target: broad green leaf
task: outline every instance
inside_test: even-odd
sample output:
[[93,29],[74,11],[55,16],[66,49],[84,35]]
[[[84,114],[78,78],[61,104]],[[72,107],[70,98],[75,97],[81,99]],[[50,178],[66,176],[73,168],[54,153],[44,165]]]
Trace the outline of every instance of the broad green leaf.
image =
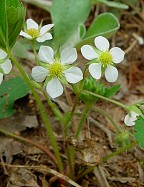
[[118,20],[113,14],[109,13],[103,13],[96,17],[96,19],[95,19],[90,27],[87,32],[82,41],[78,44],[77,43],[77,47],[80,48],[82,45],[87,44],[92,44],[94,40],[95,37],[98,36],[102,35],[103,36],[108,38],[110,37],[119,29],[120,25]]
[[15,7],[8,7],[7,10],[8,14],[7,12],[8,28],[8,39],[9,45],[11,48],[14,44],[19,34],[19,33],[21,30],[24,19],[24,10],[22,13],[21,8],[22,7],[13,8]]
[[106,97],[110,97],[114,95],[119,91],[120,87],[120,85],[116,85],[112,87],[107,89],[107,90],[104,96]]
[[4,36],[6,36],[6,29],[7,31],[6,26],[6,0],[1,0],[0,4],[1,2],[0,7],[0,29]]
[[136,121],[135,122],[134,130],[136,131],[134,134],[135,139],[137,140],[142,148],[144,148],[144,118],[142,116],[138,116]]
[[53,0],[52,3],[51,11],[52,21],[54,24],[54,47],[58,47],[63,45],[77,30],[80,24],[84,23],[88,16],[90,11],[90,0],[79,0],[75,1],[71,0]]
[[92,4],[101,3],[102,3],[110,7],[112,7],[122,9],[128,9],[129,8],[128,5],[122,3],[116,2],[105,0],[92,0]]
[[25,10],[23,6],[22,5],[19,0],[1,0],[0,13],[0,47],[5,49],[6,48],[12,47],[16,41],[17,38],[21,30],[23,23],[25,14]]
[[15,100],[19,99],[28,94],[29,90],[29,89],[27,85],[23,79],[19,77],[15,77],[7,81],[3,81],[3,82],[0,86],[0,119],[1,119],[12,116],[14,114],[15,110],[14,111],[13,107]]
[[62,45],[62,48],[73,47],[75,47],[77,43],[81,41],[81,38],[85,35],[86,31],[85,26],[84,24],[80,24],[77,29],[73,34],[74,35],[70,35],[72,36]]

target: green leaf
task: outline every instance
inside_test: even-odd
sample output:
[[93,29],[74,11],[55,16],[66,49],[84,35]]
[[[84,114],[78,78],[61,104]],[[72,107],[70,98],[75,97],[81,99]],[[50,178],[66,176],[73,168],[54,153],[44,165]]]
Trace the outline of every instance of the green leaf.
[[73,47],[75,47],[77,43],[81,41],[81,38],[85,35],[86,31],[84,24],[80,24],[76,31],[72,34],[74,35],[70,35],[72,36],[62,45],[62,48]]
[[119,91],[120,87],[120,85],[116,85],[112,87],[107,89],[107,90],[104,96],[106,97],[110,97],[114,95]]
[[6,29],[7,31],[6,24],[6,0],[1,0],[0,11],[0,29],[4,36],[6,36]]
[[103,13],[96,17],[96,19],[95,19],[90,27],[87,32],[83,39],[77,46],[79,49],[82,45],[87,44],[92,44],[96,36],[100,36],[101,35],[108,38],[110,37],[119,29],[120,25],[118,19],[111,13]]
[[136,131],[134,134],[135,139],[137,140],[142,148],[144,148],[144,118],[142,116],[138,116],[136,121],[135,122],[134,130]]
[[29,89],[27,85],[23,79],[19,77],[15,77],[7,81],[3,81],[3,82],[0,86],[0,119],[1,119],[12,116],[14,114],[15,110],[14,111],[13,107],[15,100],[19,99],[28,94],[29,90]]
[[52,21],[54,24],[54,47],[58,47],[62,45],[77,31],[80,24],[84,23],[84,22],[87,18],[90,11],[90,0],[79,0],[75,1],[71,0],[53,0],[52,3],[51,11]]
[[98,3],[102,3],[110,7],[111,7],[122,9],[128,9],[129,8],[128,5],[122,3],[110,1],[104,0],[92,0],[93,5],[94,4]]
[[23,23],[25,14],[25,10],[23,6],[22,5],[19,0],[1,0],[0,13],[0,47],[5,49],[6,48],[12,47],[16,41],[17,38],[21,30]]

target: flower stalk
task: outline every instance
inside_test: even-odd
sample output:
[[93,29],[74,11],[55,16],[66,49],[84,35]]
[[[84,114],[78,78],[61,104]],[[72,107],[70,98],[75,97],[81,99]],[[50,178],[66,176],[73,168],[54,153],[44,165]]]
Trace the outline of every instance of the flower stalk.
[[63,166],[62,162],[58,148],[58,146],[52,129],[46,113],[44,108],[39,97],[39,96],[35,90],[35,89],[31,83],[30,79],[29,78],[20,64],[17,60],[13,55],[11,52],[11,50],[8,50],[7,53],[20,72],[24,80],[25,80],[33,94],[34,97],[37,103],[38,108],[40,112],[41,116],[43,120],[49,136],[55,153],[56,159],[57,157],[58,166],[60,171],[63,172]]

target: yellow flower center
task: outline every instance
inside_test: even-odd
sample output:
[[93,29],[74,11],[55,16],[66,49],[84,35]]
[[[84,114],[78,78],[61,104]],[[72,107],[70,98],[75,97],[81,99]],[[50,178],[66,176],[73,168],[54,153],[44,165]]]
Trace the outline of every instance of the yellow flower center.
[[40,35],[40,34],[39,30],[32,28],[27,30],[27,35],[28,33],[31,37],[36,38]]
[[101,63],[105,66],[111,64],[112,62],[112,57],[110,53],[106,51],[107,52],[102,52],[100,55],[99,59]]
[[52,64],[50,64],[49,69],[49,74],[53,77],[57,77],[58,78],[62,76],[63,74],[63,69],[64,69],[62,64],[61,63],[56,61],[57,62],[55,62]]

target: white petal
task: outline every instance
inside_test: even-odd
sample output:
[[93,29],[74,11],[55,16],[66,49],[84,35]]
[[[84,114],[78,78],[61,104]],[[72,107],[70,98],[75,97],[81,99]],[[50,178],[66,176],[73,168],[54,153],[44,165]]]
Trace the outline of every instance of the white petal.
[[60,54],[61,63],[64,64],[72,64],[77,58],[77,52],[75,48],[66,48],[62,50]]
[[28,34],[22,31],[21,30],[20,35],[25,37],[29,39],[32,39],[32,37]]
[[12,64],[10,60],[8,59],[0,65],[5,74],[7,74],[11,71],[12,67]]
[[80,68],[76,67],[72,67],[68,69],[63,72],[65,76],[67,81],[70,83],[76,83],[82,80],[83,78],[83,74]]
[[116,47],[113,47],[110,51],[111,56],[112,54],[112,61],[117,64],[118,63],[120,63],[124,58],[124,53],[125,55],[124,50],[123,52],[120,48]]
[[7,57],[7,53],[1,49],[0,50],[0,59],[3,59]]
[[138,114],[132,111],[131,113],[126,115],[124,119],[124,123],[128,126],[134,126],[135,124],[135,120],[138,118],[135,118],[139,115]]
[[32,68],[32,72],[31,75],[36,82],[43,82],[48,74],[48,70],[43,67],[39,66],[35,66],[37,67]]
[[52,64],[54,60],[54,52],[52,48],[48,46],[41,46],[38,53],[38,56],[41,61]]
[[96,47],[101,51],[108,51],[109,49],[109,42],[105,37],[101,36],[97,37],[96,37],[94,41]]
[[81,52],[84,57],[88,60],[92,60],[99,57],[99,56],[94,50],[92,46],[88,45],[85,45],[81,47]]
[[0,85],[2,83],[3,79],[3,75],[4,74],[0,73]]
[[100,79],[102,73],[101,70],[101,63],[93,63],[89,65],[89,71],[92,77],[96,79]]
[[50,80],[47,85],[46,88],[47,93],[51,96],[49,97],[55,98],[61,95],[62,95],[63,91],[63,87],[59,80],[55,78],[51,80]]
[[27,29],[29,29],[33,28],[37,30],[38,30],[38,25],[35,21],[31,19],[27,19],[26,23],[27,25]]
[[52,39],[52,35],[50,33],[46,33],[46,34],[39,36],[36,40],[39,42],[44,42],[44,41]]
[[108,65],[105,71],[105,76],[107,81],[110,82],[115,82],[117,80],[118,76],[118,71],[114,66]]
[[40,30],[40,34],[42,35],[49,31],[54,25],[55,24],[50,24],[43,26]]

